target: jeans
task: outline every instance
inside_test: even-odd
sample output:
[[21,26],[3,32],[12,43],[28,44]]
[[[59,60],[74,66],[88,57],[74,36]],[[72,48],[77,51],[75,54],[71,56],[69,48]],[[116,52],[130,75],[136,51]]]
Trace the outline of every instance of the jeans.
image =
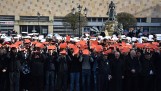
[[10,91],[19,91],[19,84],[20,76],[20,72],[11,72],[9,73],[10,87]]
[[53,71],[47,71],[45,75],[45,91],[54,91],[56,89],[54,88],[55,82],[55,72]]
[[97,91],[98,89],[97,76],[97,72],[95,71],[93,72],[94,78],[94,91]]
[[79,85],[80,80],[79,82],[80,77],[80,73],[78,72],[74,72],[76,73],[70,73],[70,91],[74,91],[74,85],[75,83],[76,91],[80,91],[80,85],[79,87],[80,83]]
[[91,70],[89,69],[82,69],[82,91],[90,91],[90,81],[91,77],[90,79],[91,74]]
[[57,91],[67,91],[67,84],[68,76],[68,72],[58,72],[57,77]]

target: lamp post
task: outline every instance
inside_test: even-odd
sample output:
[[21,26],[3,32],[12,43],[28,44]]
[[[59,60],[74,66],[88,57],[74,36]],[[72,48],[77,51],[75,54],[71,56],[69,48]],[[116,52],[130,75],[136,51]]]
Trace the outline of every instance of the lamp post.
[[41,29],[39,24],[40,18],[40,14],[41,13],[37,12],[38,21],[38,25],[40,33],[41,35]]
[[[78,8],[79,18],[78,20],[79,24],[79,39],[80,37],[81,25],[81,15],[82,7],[83,6],[79,5],[76,7]],[[87,16],[87,11],[88,11],[86,7],[85,7],[83,11],[84,11],[85,17]],[[74,13],[75,15],[76,10],[74,7],[72,10],[73,15]]]

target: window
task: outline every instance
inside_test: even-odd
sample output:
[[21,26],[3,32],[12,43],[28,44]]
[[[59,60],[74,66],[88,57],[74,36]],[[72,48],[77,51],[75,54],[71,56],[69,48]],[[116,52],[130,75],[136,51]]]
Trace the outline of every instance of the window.
[[98,20],[96,18],[92,18],[92,22],[96,22]]
[[137,22],[140,22],[140,18],[136,18]]
[[88,22],[91,22],[93,20],[91,18],[87,18]]
[[15,17],[13,16],[6,16],[0,15],[0,21],[14,21],[15,19]]
[[109,18],[103,18],[103,22],[106,22],[108,19]]
[[161,23],[161,18],[152,18],[151,21],[153,23]]
[[[20,16],[20,20],[23,21],[28,21],[37,22],[38,20],[38,16]],[[49,17],[47,16],[40,16],[39,19],[40,22],[48,22],[49,21]]]
[[98,18],[98,22],[102,22],[102,18]]
[[146,22],[147,19],[145,18],[141,18],[141,22]]
[[147,20],[147,18],[136,18],[137,20],[137,22],[141,23],[142,22],[146,22]]

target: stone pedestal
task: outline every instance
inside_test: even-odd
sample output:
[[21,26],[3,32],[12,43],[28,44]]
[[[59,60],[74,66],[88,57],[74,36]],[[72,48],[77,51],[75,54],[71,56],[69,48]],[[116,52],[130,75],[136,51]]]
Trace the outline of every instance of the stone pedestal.
[[118,28],[118,22],[116,21],[109,21],[109,20],[105,22],[105,28],[104,33],[105,31],[106,36],[111,36],[115,30],[116,32]]

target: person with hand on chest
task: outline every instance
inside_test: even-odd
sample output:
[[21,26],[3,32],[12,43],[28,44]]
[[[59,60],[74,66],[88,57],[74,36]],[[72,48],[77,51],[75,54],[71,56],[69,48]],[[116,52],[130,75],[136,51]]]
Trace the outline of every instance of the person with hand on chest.
[[142,69],[143,83],[143,87],[142,91],[154,91],[155,85],[154,83],[155,81],[156,70],[154,64],[154,60],[152,60],[151,56],[152,58],[152,54],[148,52],[147,51],[144,55],[144,58],[142,62]]
[[125,77],[126,79],[127,91],[138,91],[138,85],[139,83],[138,82],[139,78],[138,80],[139,76],[139,74],[141,69],[141,65],[139,61],[138,59],[137,61],[136,55],[136,51],[135,50],[131,50],[130,53],[130,54],[125,62],[126,64],[126,69],[125,67],[126,73]]
[[[79,52],[79,48],[76,47],[74,48],[73,49],[72,55],[73,54],[71,57],[70,66],[70,91],[80,91],[80,78],[81,66],[81,62],[79,60],[80,57],[79,54],[80,56]],[[76,90],[74,90],[75,87]]]
[[45,65],[44,64],[45,72],[45,91],[55,91],[55,80],[56,76],[55,78],[56,74],[56,61],[58,56],[56,51],[56,47],[53,45],[47,47],[48,51],[46,55],[46,58],[44,63]]
[[38,47],[36,47],[36,51],[33,51],[32,55],[31,53],[31,63],[30,61],[31,69],[31,76],[32,82],[33,90],[40,91],[42,91],[44,88],[44,65],[45,57],[44,53],[41,52],[42,49]]
[[112,75],[111,84],[111,90],[114,91],[122,91],[122,86],[123,88],[122,84],[123,86],[124,72],[125,68],[124,67],[124,63],[122,59],[120,57],[120,52],[117,51],[114,53],[115,57],[115,58],[110,61],[111,75]]
[[58,66],[57,73],[57,91],[67,91],[67,83],[69,71],[69,61],[71,61],[71,59],[67,53],[65,49],[61,51],[60,50],[60,54],[57,59]]
[[97,68],[98,72],[98,91],[109,91],[110,90],[109,87],[109,81],[111,80],[112,76],[111,75],[111,71],[109,62],[110,62],[108,58],[108,54],[103,54],[99,53],[101,54],[99,55],[97,60],[98,64],[98,70]]
[[14,44],[10,46],[11,48],[11,50],[8,54],[8,67],[7,68],[9,72],[9,77],[10,87],[10,91],[19,91],[19,89],[20,83],[19,85],[20,79],[20,69],[21,65],[20,60],[20,52],[19,54],[17,47],[18,49],[17,45],[14,45]]

